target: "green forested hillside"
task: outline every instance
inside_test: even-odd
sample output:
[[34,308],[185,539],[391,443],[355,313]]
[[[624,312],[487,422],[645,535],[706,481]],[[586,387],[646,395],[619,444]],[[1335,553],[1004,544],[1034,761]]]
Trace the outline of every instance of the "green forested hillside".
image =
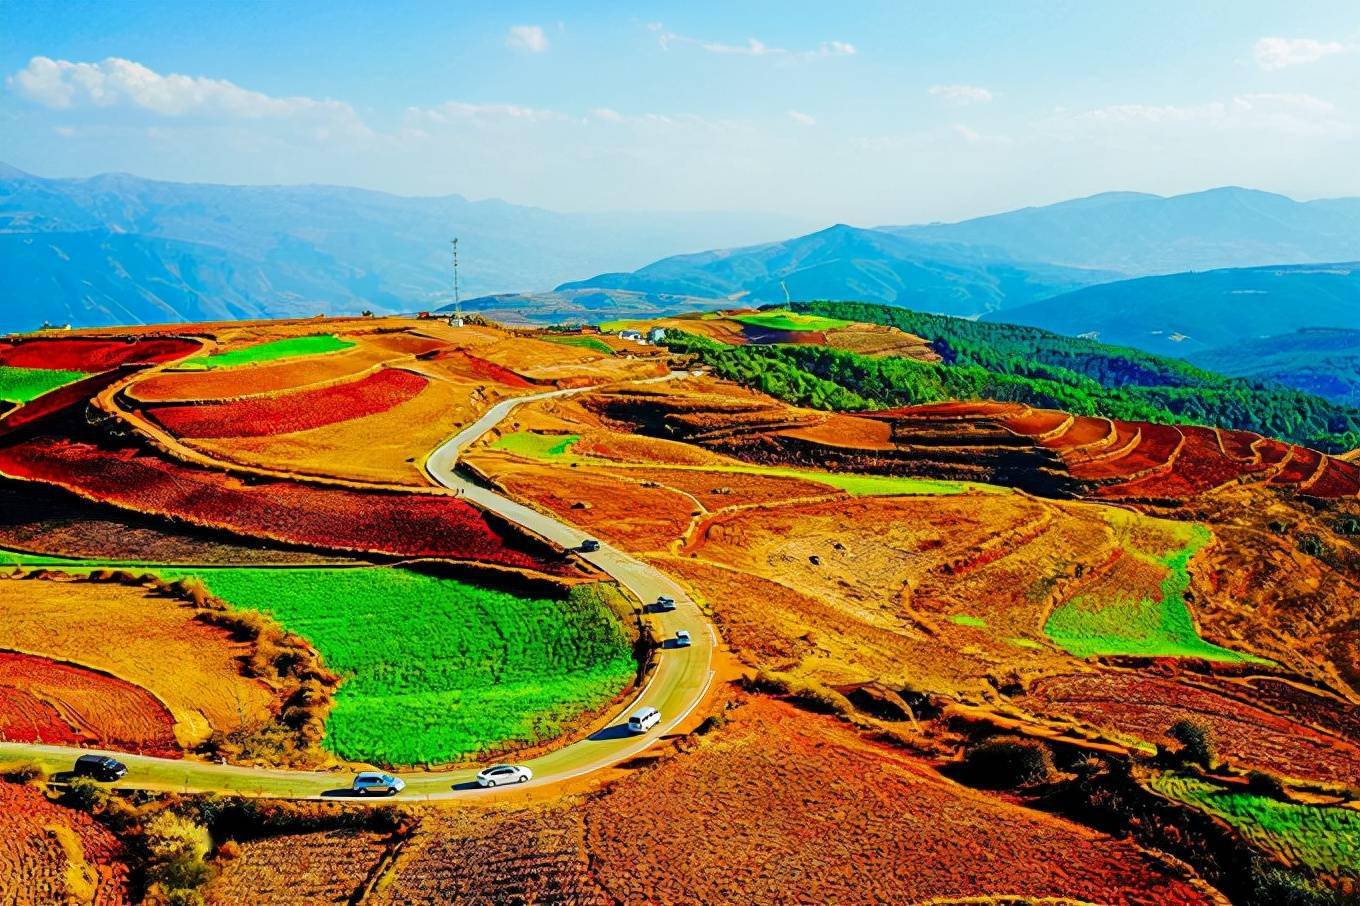
[[1318,397],[1274,385],[1227,378],[1175,360],[1012,325],[982,323],[863,303],[810,302],[794,304],[798,311],[847,320],[890,325],[928,339],[943,360],[938,365],[893,357],[875,358],[814,345],[728,346],[690,335],[670,335],[666,343],[674,349],[695,352],[720,375],[746,383],[790,401],[822,408],[855,409],[899,406],[954,399],[986,399],[1015,401],[1079,413],[1169,423],[1199,423],[1255,431],[1333,452],[1360,445],[1360,410],[1334,404]]

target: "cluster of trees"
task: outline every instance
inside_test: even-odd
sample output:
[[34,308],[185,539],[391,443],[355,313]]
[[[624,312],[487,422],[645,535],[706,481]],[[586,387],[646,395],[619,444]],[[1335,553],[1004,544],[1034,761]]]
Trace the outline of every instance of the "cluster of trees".
[[819,346],[728,346],[689,335],[667,336],[671,348],[696,353],[717,373],[795,403],[821,408],[849,410],[910,405],[954,399],[992,399],[1060,409],[1079,414],[1168,423],[1197,423],[1252,431],[1334,452],[1360,447],[1360,411],[1278,385],[1225,377],[1173,359],[1021,326],[976,322],[869,303],[841,302],[803,302],[792,306],[801,312],[866,323],[886,324],[925,338],[942,358],[939,364],[894,357],[876,358]]

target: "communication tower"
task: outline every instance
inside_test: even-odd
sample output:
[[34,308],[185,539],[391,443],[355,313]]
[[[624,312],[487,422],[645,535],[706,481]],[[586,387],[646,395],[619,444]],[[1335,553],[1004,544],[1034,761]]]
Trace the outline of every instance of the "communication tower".
[[452,243],[453,288],[454,304],[454,312],[449,319],[450,326],[460,327],[464,325],[464,321],[461,304],[458,269],[458,238],[453,238]]

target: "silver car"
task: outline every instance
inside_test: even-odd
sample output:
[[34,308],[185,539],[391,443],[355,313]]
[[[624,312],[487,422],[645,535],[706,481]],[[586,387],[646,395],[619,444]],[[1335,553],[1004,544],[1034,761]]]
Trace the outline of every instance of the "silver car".
[[383,772],[362,772],[355,777],[352,786],[353,791],[360,795],[379,794],[391,796],[400,792],[407,786],[402,779]]
[[476,776],[477,783],[484,788],[489,788],[514,783],[524,783],[532,779],[533,773],[527,766],[499,764],[487,768],[479,772]]

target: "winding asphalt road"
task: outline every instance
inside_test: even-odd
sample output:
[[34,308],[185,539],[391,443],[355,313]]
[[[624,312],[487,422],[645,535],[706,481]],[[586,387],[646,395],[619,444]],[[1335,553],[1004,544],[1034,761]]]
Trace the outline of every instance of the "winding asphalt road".
[[[663,594],[677,601],[676,611],[649,615],[662,639],[672,639],[678,630],[688,630],[693,641],[689,648],[664,648],[644,684],[610,725],[589,737],[524,762],[533,770],[535,780],[508,789],[517,790],[566,781],[619,764],[642,752],[688,717],[703,699],[714,677],[712,663],[718,640],[709,621],[678,584],[653,567],[603,542],[597,552],[576,552],[648,604]],[[129,774],[115,785],[120,789],[135,789],[226,793],[277,798],[341,798],[347,801],[393,801],[349,798],[350,772],[312,772],[253,768],[113,753],[128,765]],[[454,470],[463,451],[525,403],[583,392],[593,388],[574,388],[509,399],[497,404],[429,455],[423,465],[432,480],[473,502],[565,548],[576,549],[588,536],[578,529],[463,479]],[[475,783],[476,768],[434,772],[398,772],[408,785],[396,801],[495,797],[505,791],[480,789]],[[0,742],[0,761],[32,760],[54,773],[69,770],[76,756],[94,751],[69,747]],[[661,724],[639,737],[627,731],[626,716],[647,705],[660,710]],[[635,383],[647,383],[677,377],[683,373]]]

